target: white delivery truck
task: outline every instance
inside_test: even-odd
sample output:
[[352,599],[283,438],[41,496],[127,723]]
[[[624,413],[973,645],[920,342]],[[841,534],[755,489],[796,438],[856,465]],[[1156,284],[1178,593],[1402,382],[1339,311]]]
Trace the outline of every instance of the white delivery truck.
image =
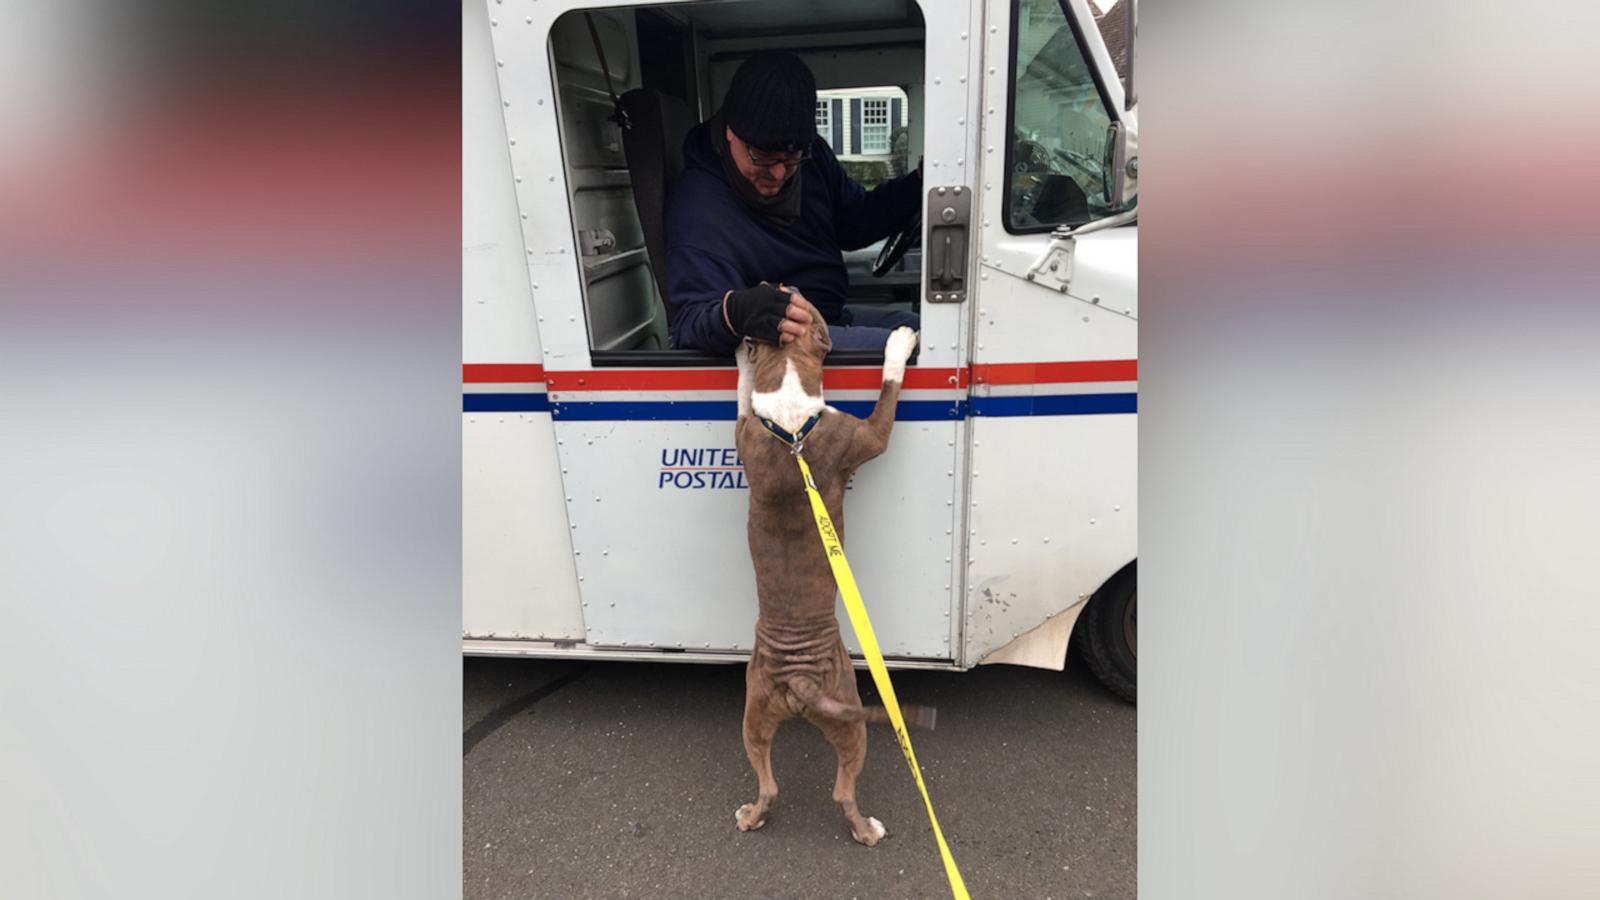
[[[734,70],[753,51],[780,47],[801,56],[818,78],[817,131],[865,186],[925,162],[921,223],[866,253],[848,254],[851,304],[887,304],[921,314],[921,343],[907,376],[889,451],[857,473],[846,502],[847,548],[890,666],[959,669],[997,662],[1061,669],[1070,639],[1111,688],[1132,700],[1135,692],[1137,355],[1136,109],[1132,83],[1133,0],[732,0],[634,3],[569,0],[465,0],[463,8],[464,652],[671,661],[741,661],[751,648],[757,606],[745,532],[747,493],[733,439],[735,372],[732,361],[670,346],[662,297],[661,212],[665,189],[681,166],[683,134],[716,111]],[[831,404],[863,416],[877,395],[881,352],[833,353],[824,385]]]

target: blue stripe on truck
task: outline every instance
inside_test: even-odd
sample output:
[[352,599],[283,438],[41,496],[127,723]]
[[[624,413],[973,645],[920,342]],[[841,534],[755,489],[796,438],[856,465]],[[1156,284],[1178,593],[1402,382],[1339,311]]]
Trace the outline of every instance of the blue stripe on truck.
[[[736,401],[636,401],[550,402],[546,393],[465,393],[462,411],[469,413],[520,412],[550,412],[559,419],[594,421],[733,421],[736,417]],[[1126,414],[1137,414],[1137,393],[1129,393],[971,397],[965,400],[900,400],[895,419],[903,421],[959,420],[968,416],[997,417]],[[863,418],[870,414],[876,400],[845,400],[832,403],[835,408]]]

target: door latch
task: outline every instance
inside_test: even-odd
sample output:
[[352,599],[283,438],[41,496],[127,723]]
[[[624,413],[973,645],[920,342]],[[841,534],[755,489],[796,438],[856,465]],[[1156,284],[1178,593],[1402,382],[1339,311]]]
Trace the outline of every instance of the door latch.
[[926,280],[924,296],[927,301],[938,303],[958,303],[966,300],[968,263],[968,228],[971,210],[971,190],[958,185],[936,187],[929,190],[927,212],[930,218],[926,245],[923,250],[924,271]]
[[580,229],[578,233],[581,256],[595,256],[610,252],[616,247],[616,239],[612,232],[604,227],[593,229]]

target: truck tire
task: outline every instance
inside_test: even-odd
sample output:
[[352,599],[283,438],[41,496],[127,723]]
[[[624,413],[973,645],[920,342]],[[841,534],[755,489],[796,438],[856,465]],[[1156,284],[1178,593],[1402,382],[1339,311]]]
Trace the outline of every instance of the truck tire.
[[1113,692],[1130,703],[1136,703],[1136,600],[1137,588],[1136,567],[1131,564],[1111,579],[1090,599],[1075,625],[1073,639],[1075,647],[1097,678]]

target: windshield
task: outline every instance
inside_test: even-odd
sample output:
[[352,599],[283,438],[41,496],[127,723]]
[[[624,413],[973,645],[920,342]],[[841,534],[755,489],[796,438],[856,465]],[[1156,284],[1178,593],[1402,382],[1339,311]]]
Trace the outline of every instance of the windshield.
[[[1047,230],[1059,225],[1076,225],[1125,211],[1135,204],[1132,195],[1124,206],[1112,206],[1107,178],[1110,126],[1112,121],[1091,67],[1058,0],[1016,0],[1015,17],[1011,129],[1006,171],[1006,228],[1014,234]],[[1119,3],[1114,13],[1120,18],[1122,10]]]

